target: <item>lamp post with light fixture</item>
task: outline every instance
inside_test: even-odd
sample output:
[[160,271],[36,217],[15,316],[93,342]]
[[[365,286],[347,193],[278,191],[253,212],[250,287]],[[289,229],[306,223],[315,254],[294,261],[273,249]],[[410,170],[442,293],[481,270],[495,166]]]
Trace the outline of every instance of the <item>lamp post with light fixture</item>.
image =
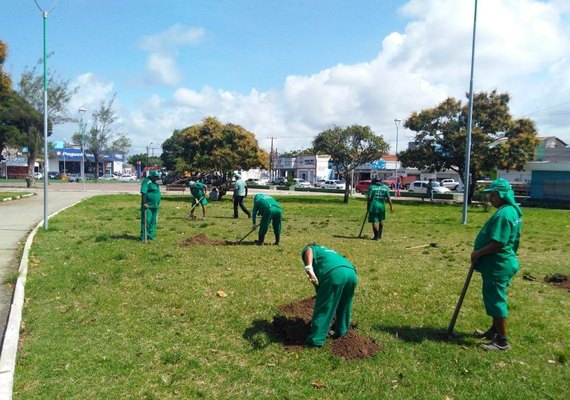
[[400,119],[394,119],[395,124],[396,128],[396,145],[395,149],[396,157],[396,197],[400,197],[400,187],[401,185],[399,181],[399,168],[398,147],[399,126],[399,125],[401,121]]

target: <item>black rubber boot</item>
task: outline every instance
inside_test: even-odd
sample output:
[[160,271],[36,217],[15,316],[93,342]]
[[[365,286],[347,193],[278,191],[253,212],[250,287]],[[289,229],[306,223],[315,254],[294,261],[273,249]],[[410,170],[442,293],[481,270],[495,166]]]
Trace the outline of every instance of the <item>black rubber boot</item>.
[[274,245],[279,245],[280,241],[280,235],[276,235],[275,237],[275,241]]
[[383,227],[380,227],[378,231],[378,239],[381,239],[382,237],[382,235]]
[[379,238],[379,232],[378,230],[373,228],[374,235],[373,240],[378,240]]

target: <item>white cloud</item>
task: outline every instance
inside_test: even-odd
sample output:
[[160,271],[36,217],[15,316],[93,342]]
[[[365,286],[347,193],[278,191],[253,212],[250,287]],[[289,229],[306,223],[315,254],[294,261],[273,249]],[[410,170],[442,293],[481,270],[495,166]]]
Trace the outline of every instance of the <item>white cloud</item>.
[[[276,144],[281,151],[310,146],[314,135],[334,124],[343,126],[355,123],[369,125],[394,146],[396,132],[394,118],[405,119],[411,112],[434,106],[448,96],[463,99],[469,87],[473,17],[473,0],[410,0],[399,12],[410,21],[403,32],[394,32],[384,38],[377,38],[383,44],[376,58],[367,62],[351,65],[338,64],[308,76],[288,76],[282,90],[261,93],[253,89],[246,95],[206,86],[199,90],[186,87],[177,88],[169,101],[152,97],[145,105],[144,113],[136,112],[131,115],[134,137],[149,138],[159,132],[164,141],[173,131],[197,123],[210,114],[225,122],[236,123],[255,133],[261,145],[269,149],[269,137],[278,137]],[[478,91],[495,89],[512,94],[511,110],[515,116],[528,115],[537,121],[541,134],[556,133],[570,143],[570,132],[564,130],[570,123],[568,96],[570,89],[570,63],[567,54],[570,47],[570,33],[567,14],[570,10],[565,1],[497,0],[479,3],[477,27],[474,89]],[[176,41],[171,41],[171,49],[181,45],[193,44],[203,36],[178,27],[143,40],[143,48],[157,53],[177,28],[189,34]],[[174,59],[157,58],[155,71],[168,71],[158,78],[163,82],[175,83],[176,73]],[[400,144],[409,133],[400,128]]]
[[179,48],[194,45],[200,42],[203,38],[205,33],[202,28],[192,28],[186,27],[180,24],[175,24],[166,30],[156,34],[143,37],[140,42],[140,48],[148,52],[146,64],[149,75],[146,81],[152,84],[163,84],[171,86],[178,84],[182,80],[182,75],[181,71],[176,64]]
[[114,86],[112,83],[104,81],[92,73],[87,73],[78,76],[76,80],[69,85],[72,87],[79,87],[78,93],[72,98],[70,106],[71,110],[77,110],[82,107],[87,109],[89,114],[97,109],[101,100],[108,98],[112,95]]

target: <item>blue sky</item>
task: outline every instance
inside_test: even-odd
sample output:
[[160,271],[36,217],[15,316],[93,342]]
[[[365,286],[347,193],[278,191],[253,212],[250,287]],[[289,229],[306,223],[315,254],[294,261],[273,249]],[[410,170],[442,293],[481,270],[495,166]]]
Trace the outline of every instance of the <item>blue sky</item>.
[[[211,115],[225,122],[238,123],[255,134],[262,148],[269,149],[271,136],[280,151],[309,147],[314,136],[331,125],[367,124],[395,148],[396,135],[394,119],[405,119],[412,112],[436,105],[450,95],[461,99],[468,90],[474,0],[355,0],[351,1],[319,0],[232,0],[137,0],[59,0],[47,19],[48,51],[54,52],[47,65],[81,88],[70,104],[72,111],[85,106],[88,118],[102,100],[117,94],[115,109],[133,143],[131,154],[146,151],[146,146],[158,147],[174,131],[194,124]],[[479,1],[474,86],[476,91],[497,89],[512,94],[511,111],[515,117],[529,116],[537,122],[540,136],[556,135],[570,144],[570,7],[565,0],[485,0]],[[0,38],[9,45],[9,56],[3,68],[17,81],[25,66],[33,66],[42,54],[42,16],[33,0],[0,0]],[[53,139],[71,138],[75,125],[56,126]],[[414,134],[399,128],[399,151]],[[55,1],[37,0],[43,8],[50,8]]]

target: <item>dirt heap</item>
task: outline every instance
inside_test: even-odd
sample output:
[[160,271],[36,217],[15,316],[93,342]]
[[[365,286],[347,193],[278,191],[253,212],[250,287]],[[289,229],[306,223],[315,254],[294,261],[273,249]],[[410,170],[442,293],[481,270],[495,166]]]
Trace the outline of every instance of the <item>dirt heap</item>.
[[[304,348],[306,338],[310,331],[310,323],[316,298],[312,297],[303,299],[297,302],[282,306],[278,308],[279,312],[283,314],[274,317],[272,324],[272,330],[275,336],[279,336],[285,348],[289,350],[299,350]],[[355,325],[351,324],[351,329],[347,334],[342,337],[326,343],[324,348],[329,348],[333,355],[347,359],[361,359],[373,356],[381,350],[382,346],[378,344],[372,339],[359,335],[355,330]]]
[[569,276],[558,273],[548,276],[544,277],[544,281],[562,289],[565,289],[570,291],[570,280]]
[[227,243],[224,241],[216,240],[209,238],[206,234],[202,233],[195,236],[189,238],[182,241],[180,245],[183,247],[186,247],[196,245],[224,245]]

